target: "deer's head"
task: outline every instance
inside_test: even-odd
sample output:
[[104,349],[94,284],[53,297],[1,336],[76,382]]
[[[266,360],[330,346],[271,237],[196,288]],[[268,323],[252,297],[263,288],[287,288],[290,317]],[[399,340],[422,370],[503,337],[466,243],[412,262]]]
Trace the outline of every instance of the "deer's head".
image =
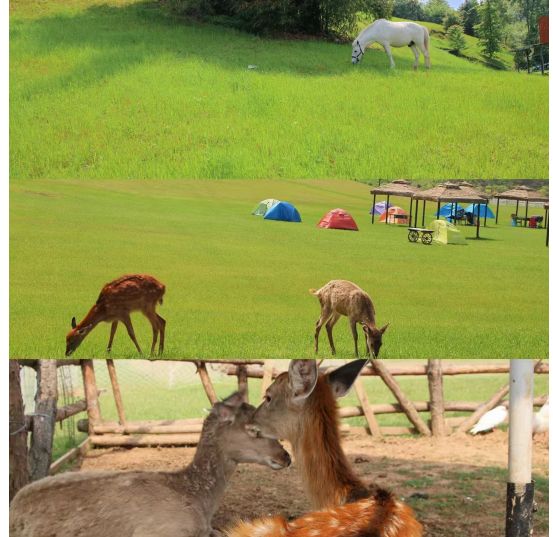
[[324,375],[319,376],[316,360],[292,360],[287,373],[280,374],[267,390],[263,401],[254,414],[248,429],[250,433],[276,439],[294,440],[303,427],[309,427],[310,423],[305,421],[312,412],[327,413],[336,408],[336,398],[346,395],[365,364],[367,360],[357,360],[349,363]]
[[92,325],[84,326],[86,327],[77,328],[76,320],[73,316],[71,323],[72,328],[66,337],[66,349],[65,356],[70,356],[79,346],[84,339],[92,329]]
[[379,329],[375,327],[370,327],[366,324],[362,325],[363,329],[369,349],[371,350],[375,358],[378,357],[379,351],[382,345],[382,337],[384,333],[387,329],[389,325],[389,323]]
[[243,395],[237,392],[220,402],[215,403],[211,412],[216,418],[216,429],[214,434],[218,444],[227,457],[237,463],[255,463],[267,466],[276,470],[289,466],[291,462],[290,456],[277,440],[268,438],[254,437],[247,431],[246,426],[251,420],[255,412],[255,407],[244,402]]

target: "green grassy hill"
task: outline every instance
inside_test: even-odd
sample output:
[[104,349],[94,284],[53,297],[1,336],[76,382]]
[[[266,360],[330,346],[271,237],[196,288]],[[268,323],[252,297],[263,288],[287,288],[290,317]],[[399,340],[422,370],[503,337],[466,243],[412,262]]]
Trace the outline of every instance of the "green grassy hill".
[[[346,181],[91,181],[40,180],[12,182],[10,232],[10,358],[61,358],[72,315],[81,320],[96,299],[103,284],[128,272],[150,272],[168,286],[160,314],[167,319],[166,357],[217,358],[296,358],[313,356],[313,330],[320,311],[318,301],[307,292],[337,278],[353,280],[367,290],[375,302],[377,325],[390,323],[380,355],[384,358],[542,358],[548,355],[548,250],[545,246],[545,230],[514,228],[508,225],[512,207],[500,207],[500,224],[482,228],[482,240],[473,240],[475,228],[461,226],[461,233],[469,238],[467,246],[427,246],[407,242],[407,228],[370,222],[369,211],[372,201],[367,185]],[[260,200],[269,197],[288,200],[297,205],[304,221],[300,224],[267,221],[249,214]],[[359,225],[360,232],[317,229],[316,224],[328,210],[339,207],[349,210]],[[102,323],[85,341],[74,357],[104,357],[110,326]],[[339,357],[352,358],[353,344],[347,320],[340,320],[334,331]],[[112,355],[117,358],[138,356],[123,328],[119,328]],[[152,330],[141,314],[133,316],[138,339],[148,349]],[[321,357],[330,357],[325,331],[321,332]],[[428,203],[426,224],[431,220],[435,205]],[[391,200],[409,210],[407,199]],[[531,208],[531,214],[543,214],[543,208]]]
[[12,178],[389,178],[542,178],[548,176],[548,78],[493,70],[450,54],[438,34],[431,37],[432,71],[412,72],[412,52],[406,48],[394,50],[397,70],[389,70],[386,55],[377,47],[369,49],[360,66],[352,67],[350,45],[315,41],[264,39],[218,26],[191,23],[168,15],[156,3],[124,0],[52,0],[46,3],[29,0],[12,0],[10,27],[10,172]]

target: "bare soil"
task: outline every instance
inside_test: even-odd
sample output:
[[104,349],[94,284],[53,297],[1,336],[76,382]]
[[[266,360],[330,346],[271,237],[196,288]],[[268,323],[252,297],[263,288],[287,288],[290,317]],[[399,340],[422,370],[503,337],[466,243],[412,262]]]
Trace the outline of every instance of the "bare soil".
[[[505,501],[508,435],[503,430],[476,437],[421,438],[391,437],[376,441],[367,436],[363,429],[354,430],[343,439],[344,448],[356,471],[368,481],[373,481],[393,491],[413,507],[424,526],[428,537],[496,537],[504,534]],[[214,520],[214,527],[223,528],[239,518],[245,519],[275,514],[293,518],[311,510],[293,463],[289,469],[277,471],[254,465],[240,465],[230,483],[224,500]],[[190,461],[194,453],[194,448],[169,448],[93,449],[80,463],[80,470],[169,470],[182,468]],[[548,441],[546,437],[536,437],[534,441],[533,463],[538,510],[534,516],[534,537],[546,537],[548,533]]]

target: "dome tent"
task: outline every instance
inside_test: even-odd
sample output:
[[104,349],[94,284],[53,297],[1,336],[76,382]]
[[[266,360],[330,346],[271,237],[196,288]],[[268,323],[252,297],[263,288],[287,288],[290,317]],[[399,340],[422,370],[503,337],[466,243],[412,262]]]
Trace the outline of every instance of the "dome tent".
[[456,226],[444,220],[435,220],[429,225],[429,229],[433,229],[434,231],[433,241],[439,244],[449,244],[466,245],[467,243],[464,237]]
[[269,209],[264,215],[264,219],[273,220],[295,222],[301,222],[301,218],[299,212],[291,203],[280,201]]
[[317,225],[319,228],[336,229],[359,231],[358,228],[352,216],[347,211],[337,208],[330,211],[321,219]]
[[391,224],[400,224],[407,223],[408,213],[402,208],[398,206],[392,206],[385,211],[379,218],[379,222],[383,223],[383,222]]
[[478,215],[482,218],[484,217],[489,218],[494,218],[495,216],[493,212],[487,204],[471,204],[465,208],[465,213],[473,214]]
[[388,207],[389,206],[386,201],[383,201],[379,202],[374,205],[373,206],[370,211],[370,214],[375,215],[380,215],[384,213]]
[[252,213],[252,215],[262,216],[265,215],[268,210],[278,203],[279,203],[279,200],[278,200],[270,198],[264,200],[260,202]]

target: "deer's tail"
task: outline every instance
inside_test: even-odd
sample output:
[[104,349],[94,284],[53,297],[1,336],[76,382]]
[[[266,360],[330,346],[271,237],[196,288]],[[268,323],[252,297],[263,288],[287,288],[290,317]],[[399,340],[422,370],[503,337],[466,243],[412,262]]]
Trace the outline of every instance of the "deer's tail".
[[310,288],[309,291],[309,293],[315,296],[318,296],[318,290],[313,288]]
[[376,537],[422,537],[423,533],[422,525],[417,521],[411,508],[405,504],[396,500],[392,494],[379,488],[372,497],[355,502],[308,514],[293,521],[288,522],[281,517],[266,518],[250,522],[242,522],[226,532],[227,537],[250,537],[254,535],[258,537],[310,537],[314,535],[321,537],[365,537],[369,535]]

